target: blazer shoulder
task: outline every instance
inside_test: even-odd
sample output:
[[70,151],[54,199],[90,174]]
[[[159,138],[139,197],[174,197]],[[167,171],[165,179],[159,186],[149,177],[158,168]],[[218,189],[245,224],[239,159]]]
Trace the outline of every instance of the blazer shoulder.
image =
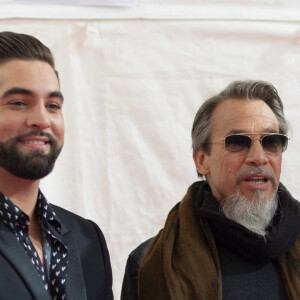
[[141,244],[136,248],[129,254],[129,258],[135,261],[139,267],[146,254],[148,250],[154,239],[154,237],[152,237]]
[[61,216],[65,217],[70,218],[77,221],[81,222],[83,221],[84,223],[87,219],[84,218],[68,210],[54,204],[50,203],[51,206],[57,215],[59,219],[60,215]]
[[51,204],[52,207],[66,231],[66,236],[72,236],[71,240],[78,256],[81,262],[82,270],[87,292],[88,299],[93,298],[89,295],[97,295],[98,299],[109,300],[113,299],[112,286],[112,273],[109,253],[105,238],[99,226],[94,222],[58,206]]
[[67,228],[72,229],[77,226],[81,226],[91,228],[93,228],[101,231],[98,225],[93,221],[80,216],[74,213],[59,206],[52,204],[50,204],[55,212],[58,218]]
[[155,238],[150,238],[141,244],[135,249],[130,253],[126,264],[121,293],[121,300],[138,300],[138,273],[140,265],[154,239]]

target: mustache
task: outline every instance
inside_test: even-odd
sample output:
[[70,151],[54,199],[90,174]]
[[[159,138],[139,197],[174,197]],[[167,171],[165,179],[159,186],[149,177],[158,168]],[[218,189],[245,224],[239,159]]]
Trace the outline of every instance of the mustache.
[[237,174],[236,179],[237,184],[239,184],[243,181],[245,177],[255,174],[263,174],[268,176],[274,188],[276,188],[276,181],[274,173],[267,170],[263,170],[265,169],[261,167],[248,167],[248,169]]

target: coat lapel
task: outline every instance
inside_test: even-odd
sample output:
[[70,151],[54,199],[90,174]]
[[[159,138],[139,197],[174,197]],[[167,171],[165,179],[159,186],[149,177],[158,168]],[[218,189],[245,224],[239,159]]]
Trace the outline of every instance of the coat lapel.
[[0,222],[0,252],[15,268],[19,273],[22,278],[34,296],[34,299],[40,300],[41,299],[50,300],[51,297],[44,287],[42,280],[39,276],[37,270],[31,262],[28,256],[11,231],[7,227],[3,222]]
[[62,231],[60,236],[51,224],[48,224],[51,228],[53,234],[67,247],[68,251],[67,279],[66,282],[66,299],[79,300],[87,300],[85,284],[83,278],[81,262],[78,251],[75,244],[74,237],[71,230],[67,229],[61,220],[62,218],[59,219],[62,224]]

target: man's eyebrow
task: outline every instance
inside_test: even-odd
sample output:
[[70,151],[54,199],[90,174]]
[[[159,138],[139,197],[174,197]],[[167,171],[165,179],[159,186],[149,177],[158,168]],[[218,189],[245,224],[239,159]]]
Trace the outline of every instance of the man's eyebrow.
[[48,96],[51,97],[56,98],[60,98],[63,103],[64,98],[62,93],[59,91],[53,91],[55,92],[50,92]]
[[231,129],[227,134],[227,135],[236,134],[242,134],[247,132],[244,130],[235,129]]
[[[1,98],[3,98],[7,97],[11,95],[18,94],[28,95],[31,96],[35,93],[30,90],[24,88],[14,87],[4,92],[1,96]],[[61,92],[59,91],[53,91],[48,94],[48,97],[57,98],[61,99],[62,103],[64,99],[64,98]]]
[[1,98],[4,98],[11,95],[18,94],[33,95],[33,92],[27,89],[15,87],[13,88],[12,88],[4,92],[1,96]]
[[[227,134],[227,135],[236,134],[242,134],[247,133],[251,134],[248,131],[236,129],[231,129]],[[277,130],[273,128],[266,128],[260,133],[278,133],[278,130]]]
[[273,128],[265,128],[264,131],[264,133],[279,133],[279,130],[277,130]]

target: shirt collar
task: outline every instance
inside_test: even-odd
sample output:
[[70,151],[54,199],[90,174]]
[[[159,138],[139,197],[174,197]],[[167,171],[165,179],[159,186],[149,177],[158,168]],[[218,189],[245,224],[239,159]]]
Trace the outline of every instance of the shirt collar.
[[59,234],[61,234],[62,226],[52,207],[46,199],[45,197],[40,190],[39,190],[37,202],[36,207],[36,212],[42,225],[47,225],[45,224],[49,223],[54,226],[54,227]]
[[[18,207],[10,200],[4,195],[0,191],[0,218],[13,232],[17,227],[21,227],[23,229],[28,229],[29,224],[30,224],[28,215],[27,215]],[[57,217],[53,209],[39,189],[36,206],[36,213],[42,225],[47,226],[47,223],[49,223],[54,226],[54,227],[59,234],[61,233],[61,223]]]

